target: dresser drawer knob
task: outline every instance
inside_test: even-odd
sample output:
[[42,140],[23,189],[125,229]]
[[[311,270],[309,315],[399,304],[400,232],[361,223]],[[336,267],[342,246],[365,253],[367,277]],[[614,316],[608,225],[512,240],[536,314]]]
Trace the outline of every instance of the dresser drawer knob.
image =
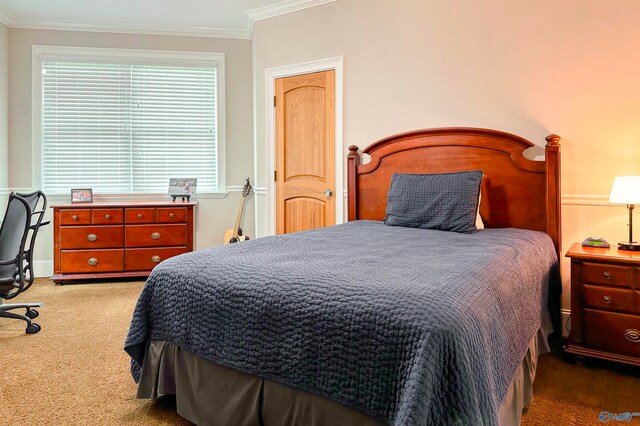
[[604,296],[603,298],[603,302],[607,304],[610,304],[611,302],[611,298],[608,296]]
[[91,257],[90,259],[89,257],[88,264],[92,266],[93,266],[97,265],[98,261],[97,258],[93,257]]
[[174,218],[175,217],[174,213],[170,213],[169,216],[169,218]]
[[156,255],[153,255],[151,259],[153,263],[159,263],[161,259],[160,256]]
[[142,219],[143,218],[143,214],[139,213],[137,216],[138,219]]
[[640,343],[640,331],[635,329],[627,329],[624,333],[625,338],[630,341],[636,343]]
[[610,280],[611,278],[611,274],[608,272],[604,272],[603,274],[605,279]]
[[89,241],[93,242],[97,240],[97,235],[95,234],[88,234],[87,239]]
[[105,214],[105,218],[106,220],[110,220],[111,218],[110,214]]
[[77,215],[73,215],[72,218],[73,221],[78,220],[78,216]]
[[151,234],[151,238],[154,240],[156,240],[160,239],[160,235],[161,236],[159,232],[154,232]]

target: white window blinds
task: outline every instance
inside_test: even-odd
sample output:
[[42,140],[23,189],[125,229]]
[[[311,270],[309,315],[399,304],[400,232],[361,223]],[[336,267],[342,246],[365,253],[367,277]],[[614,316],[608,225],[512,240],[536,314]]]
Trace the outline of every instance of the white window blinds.
[[181,67],[112,63],[89,63],[54,61],[43,61],[42,156],[43,189],[50,194],[68,192],[70,188],[92,187],[96,194],[144,193],[166,193],[169,177],[197,177],[199,192],[218,192],[217,141],[217,71],[215,67]]

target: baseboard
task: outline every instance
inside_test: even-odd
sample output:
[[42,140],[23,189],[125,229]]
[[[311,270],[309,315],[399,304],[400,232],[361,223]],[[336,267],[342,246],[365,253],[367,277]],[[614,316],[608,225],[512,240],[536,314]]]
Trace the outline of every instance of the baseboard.
[[568,309],[561,309],[562,331],[563,338],[568,336],[571,329],[571,324],[569,318],[570,320],[571,311]]
[[35,277],[49,277],[53,275],[53,260],[34,260],[33,263],[34,269],[34,273]]

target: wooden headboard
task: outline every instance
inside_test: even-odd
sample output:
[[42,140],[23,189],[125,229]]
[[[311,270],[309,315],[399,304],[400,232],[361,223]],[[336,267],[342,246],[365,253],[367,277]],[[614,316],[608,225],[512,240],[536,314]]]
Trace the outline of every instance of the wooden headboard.
[[486,228],[512,227],[543,231],[550,235],[560,256],[561,223],[560,212],[560,137],[553,134],[546,137],[545,161],[534,161],[523,157],[523,151],[535,145],[516,135],[494,130],[474,128],[438,128],[407,132],[382,139],[368,146],[361,153],[371,155],[371,162],[362,165],[357,146],[350,146],[348,157],[348,220],[362,219],[384,220],[390,179],[393,173],[440,173],[473,170],[483,170],[484,176],[481,191],[480,213]]

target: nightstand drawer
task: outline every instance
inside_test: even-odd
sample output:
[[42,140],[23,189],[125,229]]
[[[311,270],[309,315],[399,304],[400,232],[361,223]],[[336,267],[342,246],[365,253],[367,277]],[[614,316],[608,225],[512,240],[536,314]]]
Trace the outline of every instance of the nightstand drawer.
[[594,308],[601,308],[628,312],[632,312],[633,291],[629,290],[609,287],[588,285],[583,285],[583,292],[584,306]]
[[614,353],[632,356],[640,356],[640,317],[632,315],[613,313],[584,309],[583,328],[583,338],[585,343],[588,347]]
[[622,266],[606,264],[584,262],[583,267],[583,280],[586,282],[617,286],[632,287],[633,273],[633,268],[628,266]]

